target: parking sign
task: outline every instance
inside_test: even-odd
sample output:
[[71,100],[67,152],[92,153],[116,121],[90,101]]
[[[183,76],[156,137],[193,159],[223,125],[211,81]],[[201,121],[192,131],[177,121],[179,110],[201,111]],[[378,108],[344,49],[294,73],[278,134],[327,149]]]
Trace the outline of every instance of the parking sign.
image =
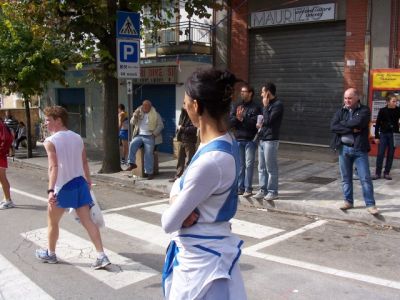
[[118,78],[139,78],[140,76],[139,54],[140,48],[139,44],[140,42],[139,40],[131,39],[117,39],[117,66]]

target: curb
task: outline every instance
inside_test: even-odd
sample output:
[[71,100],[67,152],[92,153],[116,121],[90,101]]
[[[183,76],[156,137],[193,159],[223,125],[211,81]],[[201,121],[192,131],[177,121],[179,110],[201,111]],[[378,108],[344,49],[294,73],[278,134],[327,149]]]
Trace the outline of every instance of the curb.
[[374,216],[365,211],[365,207],[357,207],[354,209],[344,212],[338,208],[317,206],[307,203],[307,200],[274,200],[272,206],[264,201],[255,200],[254,198],[246,198],[239,196],[240,204],[245,207],[249,207],[265,209],[272,211],[282,212],[300,215],[315,216],[322,218],[354,222],[358,222],[374,226],[390,226],[396,228],[400,228],[400,219],[396,217],[386,216],[381,214]]

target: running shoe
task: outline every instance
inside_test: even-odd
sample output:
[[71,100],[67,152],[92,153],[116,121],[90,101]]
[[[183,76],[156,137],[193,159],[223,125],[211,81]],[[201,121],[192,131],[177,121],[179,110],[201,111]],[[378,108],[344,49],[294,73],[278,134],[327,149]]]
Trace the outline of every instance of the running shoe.
[[92,268],[96,270],[104,268],[109,265],[111,264],[111,263],[106,255],[101,258],[97,258],[95,262],[92,264]]
[[15,206],[15,205],[12,200],[8,201],[4,201],[0,202],[0,210],[8,209],[10,208],[14,208]]
[[49,255],[47,249],[37,249],[35,253],[36,254],[36,258],[40,260],[45,263],[54,264],[58,263],[58,262],[57,258],[55,254],[53,255]]

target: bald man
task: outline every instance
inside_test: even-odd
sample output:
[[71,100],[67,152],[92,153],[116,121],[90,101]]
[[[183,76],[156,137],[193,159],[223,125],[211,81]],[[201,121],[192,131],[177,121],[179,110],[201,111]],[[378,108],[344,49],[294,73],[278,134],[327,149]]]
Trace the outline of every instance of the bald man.
[[125,171],[131,171],[137,167],[135,160],[137,150],[142,146],[144,146],[144,169],[148,180],[154,179],[153,169],[154,165],[154,158],[153,153],[155,144],[159,144],[158,140],[161,140],[161,132],[164,127],[161,117],[152,105],[152,103],[148,100],[144,100],[141,106],[138,107],[134,112],[130,122],[134,127],[132,135],[132,140],[129,146],[128,162],[129,166]]
[[339,208],[345,211],[354,207],[353,188],[353,164],[356,166],[362,189],[364,199],[368,212],[373,215],[380,214],[375,205],[374,192],[369,166],[368,153],[370,150],[370,146],[368,138],[369,134],[370,110],[367,106],[361,104],[359,94],[357,90],[353,88],[348,88],[344,94],[344,105],[335,114],[331,122],[331,130],[334,134],[331,146],[334,150],[339,152],[339,164],[342,180],[342,186],[344,197],[344,204]]

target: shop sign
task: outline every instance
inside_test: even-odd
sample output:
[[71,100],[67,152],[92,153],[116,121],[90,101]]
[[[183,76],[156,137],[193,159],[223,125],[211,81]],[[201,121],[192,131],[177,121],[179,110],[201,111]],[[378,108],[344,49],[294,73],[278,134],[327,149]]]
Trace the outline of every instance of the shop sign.
[[373,79],[372,77],[373,83],[373,87],[376,88],[384,88],[389,89],[391,88],[396,89],[400,89],[400,72],[375,72],[377,73],[373,73]]
[[331,3],[327,4],[323,4],[288,8],[275,10],[256,12],[251,13],[251,22],[250,26],[253,28],[260,27],[265,27],[283,25],[302,23],[325,21],[331,20],[335,20],[335,3]]
[[141,66],[140,71],[140,78],[133,79],[133,83],[136,84],[177,84],[177,66],[163,66],[145,67]]

